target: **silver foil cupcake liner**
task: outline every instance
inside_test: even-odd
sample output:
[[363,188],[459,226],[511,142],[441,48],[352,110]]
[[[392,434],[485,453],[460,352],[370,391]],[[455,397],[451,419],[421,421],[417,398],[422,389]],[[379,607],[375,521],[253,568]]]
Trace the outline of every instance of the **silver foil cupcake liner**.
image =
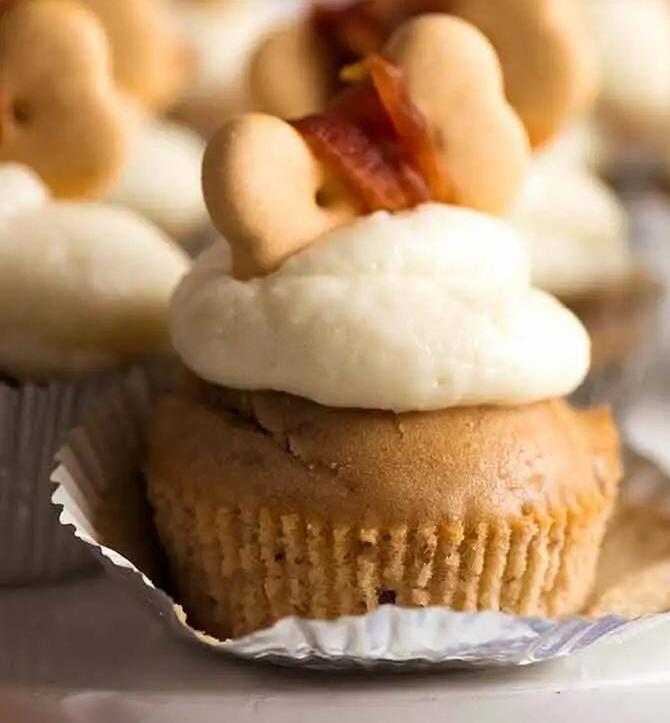
[[[657,614],[631,621],[614,615],[595,620],[580,616],[557,620],[506,615],[497,612],[461,613],[442,608],[404,609],[389,604],[368,615],[325,621],[285,618],[272,627],[239,639],[219,641],[190,627],[185,612],[163,587],[163,564],[154,535],[150,513],[144,497],[143,468],[145,457],[145,437],[151,402],[151,392],[143,376],[133,375],[122,388],[109,391],[85,426],[75,430],[57,456],[59,464],[52,477],[57,486],[52,501],[61,508],[60,522],[91,547],[106,569],[164,620],[171,635],[221,653],[254,660],[322,669],[336,669],[388,667],[403,670],[442,667],[519,666],[572,654],[607,638],[621,638],[653,626],[670,623],[670,614]],[[633,454],[621,501],[622,506],[652,504],[655,511],[666,509],[670,524],[670,480],[651,463]]]
[[49,501],[53,490],[49,480],[54,467],[54,456],[71,429],[82,420],[82,416],[104,388],[114,380],[114,373],[98,375],[90,375],[77,380],[52,382],[44,385],[25,383],[0,382],[0,585],[20,585],[46,581],[83,571],[95,564],[89,548],[78,541],[58,524],[58,516]]

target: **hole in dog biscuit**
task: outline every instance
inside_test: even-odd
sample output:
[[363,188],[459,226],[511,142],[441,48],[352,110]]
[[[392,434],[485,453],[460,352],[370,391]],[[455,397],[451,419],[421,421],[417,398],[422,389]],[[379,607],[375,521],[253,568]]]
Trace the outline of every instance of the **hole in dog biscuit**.
[[317,191],[315,198],[317,205],[323,208],[330,206],[330,196],[325,188],[322,188]]
[[17,125],[26,125],[30,122],[32,114],[30,106],[28,102],[24,100],[17,100],[12,103],[12,114]]
[[315,201],[319,207],[326,209],[334,207],[341,203],[344,196],[344,192],[333,185],[324,185],[316,191]]

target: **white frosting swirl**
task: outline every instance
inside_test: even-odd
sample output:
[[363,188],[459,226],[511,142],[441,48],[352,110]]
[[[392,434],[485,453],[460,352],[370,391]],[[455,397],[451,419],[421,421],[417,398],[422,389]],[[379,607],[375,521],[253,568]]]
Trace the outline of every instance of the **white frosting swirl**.
[[532,166],[509,219],[527,242],[531,260],[533,284],[561,297],[568,297],[593,290],[620,280],[630,273],[632,263],[628,243],[628,227],[625,209],[612,191],[588,170],[546,158],[535,162]]
[[380,212],[329,233],[266,277],[241,282],[231,276],[228,250],[220,244],[203,255],[179,287],[172,304],[172,341],[185,363],[202,378],[226,386],[245,389],[273,389],[296,394],[330,406],[415,411],[467,405],[524,403],[566,394],[577,388],[589,369],[589,338],[578,320],[552,297],[530,286],[530,270],[523,242],[506,223],[467,209],[429,204],[395,216]]
[[0,335],[0,371],[24,378],[43,378],[73,374],[129,362],[168,350],[167,310],[169,297],[188,267],[188,259],[162,232],[128,210],[97,203],[62,203],[51,200],[44,186],[28,168],[0,163]]
[[536,154],[536,161],[545,162],[596,172],[607,165],[611,151],[607,135],[594,116],[590,116],[581,119],[566,128],[547,145],[543,146]]
[[19,163],[0,163],[0,224],[14,215],[42,206],[50,197],[49,191],[36,173],[27,167]]

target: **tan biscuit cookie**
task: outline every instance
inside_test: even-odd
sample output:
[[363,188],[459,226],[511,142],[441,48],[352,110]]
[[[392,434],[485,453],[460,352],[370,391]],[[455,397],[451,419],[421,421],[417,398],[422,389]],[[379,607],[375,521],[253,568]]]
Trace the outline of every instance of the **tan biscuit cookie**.
[[327,54],[309,24],[303,22],[289,25],[270,34],[252,59],[249,71],[249,80],[253,107],[283,118],[294,118],[317,112],[326,106],[331,88],[331,75]]
[[59,197],[79,197],[97,193],[112,179],[122,164],[125,147],[125,131],[119,97],[112,83],[108,47],[102,27],[89,11],[68,0],[26,0],[0,15],[0,161],[15,161],[31,166]]
[[[524,122],[534,147],[544,143],[594,99],[597,84],[595,55],[578,8],[572,0],[444,0],[444,11],[465,19],[479,28],[489,39],[498,53],[503,69],[508,98]],[[286,117],[295,117],[320,110],[329,91],[328,85],[336,71],[322,52],[310,52],[310,48],[319,48],[319,38],[309,20],[303,20],[301,28],[283,29],[269,36],[259,48],[252,66],[250,86],[259,109]]]
[[112,52],[115,79],[120,89],[134,97],[148,107],[160,110],[167,108],[177,100],[187,80],[191,63],[187,50],[180,42],[170,22],[167,8],[161,0],[80,0],[97,15],[108,36]]
[[499,55],[504,72],[508,98],[523,120],[534,147],[549,140],[572,118],[584,110],[595,98],[597,87],[597,62],[594,48],[588,36],[581,9],[573,0],[454,0],[455,12],[478,27],[491,41]]
[[[447,15],[426,15],[402,26],[389,42],[385,55],[404,72],[410,97],[426,119],[453,186],[453,203],[491,213],[503,213],[517,192],[527,166],[529,150],[524,128],[504,97],[499,63],[487,39],[471,25]],[[268,272],[319,235],[356,215],[356,205],[333,183],[302,137],[292,126],[274,117],[248,114],[229,122],[210,142],[203,164],[203,184],[206,202],[215,225],[231,243],[236,274],[250,276]]]
[[203,188],[206,203],[214,224],[230,242],[233,255],[235,274],[241,278],[249,277],[271,270],[292,253],[305,246],[326,230],[352,219],[356,214],[354,203],[348,203],[345,196],[335,197],[331,206],[320,202],[319,194],[327,182],[327,174],[301,135],[289,124],[272,116],[257,114],[244,114],[230,121],[210,141],[203,161]]

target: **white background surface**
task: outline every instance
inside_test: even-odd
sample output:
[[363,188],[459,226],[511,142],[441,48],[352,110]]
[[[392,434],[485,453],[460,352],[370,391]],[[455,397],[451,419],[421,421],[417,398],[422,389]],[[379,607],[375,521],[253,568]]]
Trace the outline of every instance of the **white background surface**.
[[[656,626],[628,641],[605,643],[581,654],[549,664],[502,671],[452,672],[414,674],[357,674],[311,673],[244,664],[171,640],[159,620],[104,575],[49,588],[0,591],[0,723],[197,723],[215,721],[277,723],[360,721],[366,722],[491,721],[502,723],[540,719],[543,723],[564,722],[573,715],[595,723],[663,721],[670,719],[670,625]],[[670,344],[670,315],[666,308],[664,323],[668,338],[658,338],[657,372],[629,419],[628,430],[635,442],[659,461],[670,467],[670,391],[665,362]],[[643,225],[639,251],[669,278],[670,218],[662,205],[644,202]]]

